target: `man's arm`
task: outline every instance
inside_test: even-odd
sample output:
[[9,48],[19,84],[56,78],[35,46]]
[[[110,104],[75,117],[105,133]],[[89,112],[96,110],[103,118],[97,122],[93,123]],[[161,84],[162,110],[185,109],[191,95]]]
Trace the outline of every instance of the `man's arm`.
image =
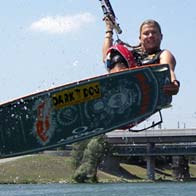
[[170,68],[171,78],[172,83],[174,80],[176,80],[175,72],[174,72],[176,64],[176,62],[175,58],[169,50],[164,50],[160,56],[160,64],[168,64]]
[[179,81],[176,78],[176,76],[174,70],[175,70],[176,62],[175,58],[169,50],[165,50],[165,52],[164,50],[160,56],[160,64],[168,64],[170,68],[171,80],[171,84],[165,85],[164,90],[165,93],[169,95],[176,95],[178,93],[180,85]]
[[104,20],[105,20],[106,26],[106,30],[103,44],[102,51],[103,61],[104,63],[107,55],[108,48],[109,49],[113,44],[113,25],[111,21],[106,17]]

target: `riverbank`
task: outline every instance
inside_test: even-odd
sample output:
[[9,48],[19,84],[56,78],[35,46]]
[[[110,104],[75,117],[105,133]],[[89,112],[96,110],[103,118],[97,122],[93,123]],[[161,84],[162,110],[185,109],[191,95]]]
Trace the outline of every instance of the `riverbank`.
[[[1,162],[0,165],[0,184],[31,184],[36,183],[34,184],[41,183],[73,183],[71,176],[72,176],[73,172],[71,168],[71,164],[70,157],[58,156],[54,155],[38,154],[40,155],[26,156],[19,158]],[[98,171],[98,178],[100,183],[107,182],[144,182],[148,181],[146,174],[146,168],[143,168],[136,165],[121,164],[120,169],[111,171],[110,172]],[[156,179],[163,181],[172,181],[172,170],[162,170],[158,169],[160,170],[156,170]],[[191,178],[196,178],[196,165],[190,165]]]

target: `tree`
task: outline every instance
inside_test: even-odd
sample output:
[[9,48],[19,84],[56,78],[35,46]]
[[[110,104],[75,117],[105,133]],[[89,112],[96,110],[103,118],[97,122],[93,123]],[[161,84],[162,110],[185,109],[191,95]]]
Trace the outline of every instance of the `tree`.
[[75,160],[75,172],[73,176],[74,180],[81,183],[88,181],[95,182],[97,182],[97,170],[98,166],[102,160],[105,155],[107,151],[106,144],[103,136],[99,136],[95,137],[90,140],[83,142],[81,142],[77,145],[76,146],[72,152],[72,156],[74,155],[73,159]]
[[77,169],[81,164],[83,158],[83,154],[86,147],[89,141],[90,140],[85,140],[83,141],[72,144],[74,145],[72,145],[71,158],[72,156],[71,161],[73,169]]

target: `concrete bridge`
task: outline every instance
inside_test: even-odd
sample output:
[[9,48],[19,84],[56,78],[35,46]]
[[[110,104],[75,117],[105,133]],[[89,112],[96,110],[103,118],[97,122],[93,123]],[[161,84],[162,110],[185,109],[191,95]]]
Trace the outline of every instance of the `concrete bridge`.
[[194,129],[155,129],[147,130],[140,132],[132,132],[125,130],[116,130],[108,133],[106,134],[108,142],[115,144],[145,144],[149,142],[160,143],[171,143],[190,142],[196,142],[196,128]]
[[106,139],[113,147],[113,156],[146,156],[147,160],[147,173],[149,179],[154,180],[155,176],[155,164],[154,160],[155,156],[162,155],[175,155],[173,156],[180,155],[196,155],[196,129],[153,129],[140,132],[133,132],[121,130],[117,130],[106,134]]

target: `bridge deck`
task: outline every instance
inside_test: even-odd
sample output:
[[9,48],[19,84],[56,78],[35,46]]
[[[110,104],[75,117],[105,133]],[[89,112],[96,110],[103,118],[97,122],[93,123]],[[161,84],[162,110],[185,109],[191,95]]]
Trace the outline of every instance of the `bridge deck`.
[[[157,130],[153,129],[151,130],[147,130],[142,132],[138,132],[138,133],[120,130],[117,130],[106,134],[106,139],[109,143],[113,145],[113,155],[118,156],[142,156],[149,155],[147,156],[168,155],[196,155],[196,129],[161,129]],[[147,147],[148,143],[154,143],[154,147],[149,151]]]
[[121,144],[124,143],[136,143],[140,144],[141,143],[147,143],[151,142],[158,143],[170,143],[189,142],[196,142],[196,129],[151,129],[153,130],[148,130],[140,132],[132,132],[125,130],[118,130],[111,132],[107,133],[106,136],[107,140],[111,143]]

